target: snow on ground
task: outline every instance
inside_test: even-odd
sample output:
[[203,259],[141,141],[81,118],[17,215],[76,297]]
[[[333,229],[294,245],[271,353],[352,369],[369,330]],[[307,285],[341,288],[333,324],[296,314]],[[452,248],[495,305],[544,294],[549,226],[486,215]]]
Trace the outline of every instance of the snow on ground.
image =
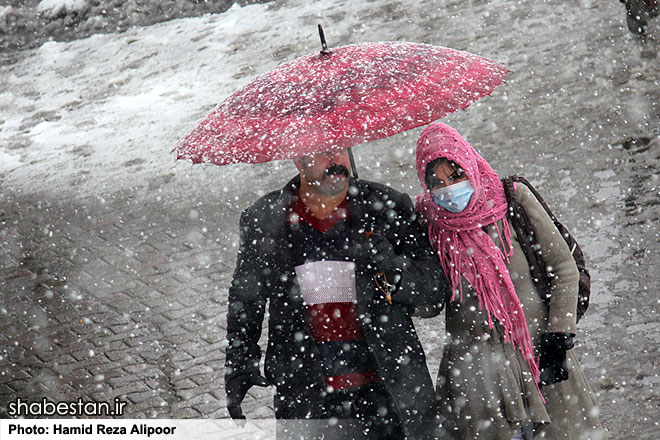
[[42,0],[37,7],[37,12],[48,19],[53,19],[61,15],[72,14],[82,14],[89,6],[89,2],[86,0]]
[[[68,178],[79,176],[84,182],[75,188],[75,192],[86,194],[111,190],[144,179],[144,175],[162,174],[187,168],[182,164],[176,164],[170,152],[179,137],[221,97],[230,93],[236,85],[232,76],[237,73],[223,65],[223,60],[240,42],[232,44],[234,32],[268,26],[266,22],[249,18],[263,14],[250,10],[256,7],[237,8],[228,14],[176,21],[149,28],[135,28],[122,35],[100,35],[70,43],[47,42],[29,57],[12,66],[0,98],[2,108],[14,110],[4,118],[2,126],[2,145],[10,145],[9,140],[16,137],[22,139],[21,160],[30,170],[22,176],[27,184],[35,179],[41,179],[47,188],[59,193],[71,190]],[[127,170],[133,175],[130,183],[118,177]],[[236,61],[247,63],[250,54],[243,51]],[[208,54],[204,62],[194,61],[201,51]],[[137,165],[143,172],[134,170]]]

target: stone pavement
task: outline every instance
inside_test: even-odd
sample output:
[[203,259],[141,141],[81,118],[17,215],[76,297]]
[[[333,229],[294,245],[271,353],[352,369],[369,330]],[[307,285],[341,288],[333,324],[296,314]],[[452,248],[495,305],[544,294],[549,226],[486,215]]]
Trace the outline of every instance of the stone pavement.
[[[0,266],[0,291],[4,294],[0,313],[0,402],[46,397],[56,401],[83,399],[112,401],[115,396],[128,401],[124,416],[132,418],[151,417],[226,417],[223,382],[225,334],[226,293],[235,260],[235,237],[216,238],[218,229],[232,213],[211,204],[192,209],[179,201],[160,201],[152,204],[132,203],[129,193],[112,200],[52,201],[34,195],[25,200],[3,194]],[[263,392],[248,400],[246,408],[258,417],[260,406],[266,412],[272,404],[269,392]]]

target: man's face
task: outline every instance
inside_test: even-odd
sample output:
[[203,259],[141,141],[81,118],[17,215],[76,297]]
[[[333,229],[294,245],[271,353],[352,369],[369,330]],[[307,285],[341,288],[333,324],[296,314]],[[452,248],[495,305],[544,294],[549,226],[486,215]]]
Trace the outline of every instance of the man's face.
[[329,196],[333,196],[339,194],[347,189],[349,182],[349,177],[351,170],[350,161],[348,152],[344,149],[337,151],[319,153],[294,160],[294,163],[299,171],[302,179],[304,179],[313,191],[320,195]]

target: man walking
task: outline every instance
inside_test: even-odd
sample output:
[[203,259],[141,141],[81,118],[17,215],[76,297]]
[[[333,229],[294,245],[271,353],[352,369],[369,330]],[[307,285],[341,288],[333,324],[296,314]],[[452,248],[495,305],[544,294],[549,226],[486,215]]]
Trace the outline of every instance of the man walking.
[[[233,419],[244,418],[240,405],[251,385],[274,385],[276,389],[274,405],[277,419],[358,420],[361,434],[368,438],[438,438],[440,427],[434,390],[422,348],[409,315],[416,305],[439,305],[445,298],[446,281],[423,229],[418,224],[409,197],[386,186],[349,177],[351,167],[347,151],[342,150],[294,159],[299,174],[280,190],[264,196],[242,214],[240,222],[241,243],[229,296],[226,366],[226,385],[228,408]],[[258,343],[268,302],[268,332],[264,378],[260,373],[261,348]]]

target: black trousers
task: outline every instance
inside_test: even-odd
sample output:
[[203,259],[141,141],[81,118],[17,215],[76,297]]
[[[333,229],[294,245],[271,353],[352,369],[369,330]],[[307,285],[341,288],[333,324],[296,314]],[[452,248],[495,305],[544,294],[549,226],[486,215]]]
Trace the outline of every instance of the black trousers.
[[381,382],[374,382],[355,389],[340,390],[330,393],[326,396],[324,404],[327,413],[330,419],[355,421],[368,439],[404,439],[401,423],[389,393]]
[[400,420],[390,395],[382,383],[375,382],[356,389],[338,390],[327,394],[323,403],[327,419],[278,419],[276,438],[280,440],[387,440],[400,440],[405,438]]

